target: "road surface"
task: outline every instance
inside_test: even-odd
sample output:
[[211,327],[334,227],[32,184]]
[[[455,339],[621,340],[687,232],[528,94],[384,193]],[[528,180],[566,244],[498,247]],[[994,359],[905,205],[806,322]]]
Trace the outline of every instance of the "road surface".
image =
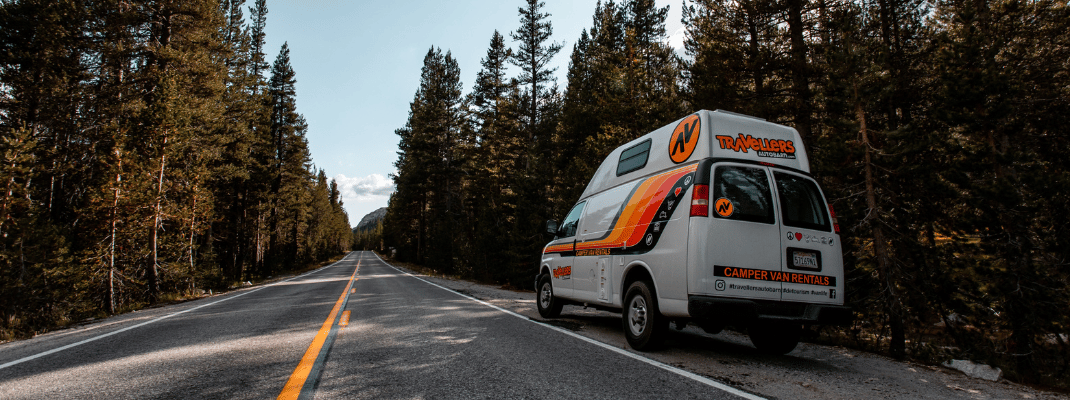
[[314,398],[318,399],[385,398],[624,398],[761,398],[751,394],[650,359],[496,307],[433,284],[389,266],[369,252],[354,252],[335,264],[279,282],[171,306],[145,310],[27,340],[0,345],[0,399],[79,398]]

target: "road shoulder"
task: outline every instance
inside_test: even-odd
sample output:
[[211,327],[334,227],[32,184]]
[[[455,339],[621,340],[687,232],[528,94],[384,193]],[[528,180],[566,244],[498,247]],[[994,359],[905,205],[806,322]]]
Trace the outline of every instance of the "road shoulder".
[[[1036,389],[1004,380],[993,382],[970,378],[959,372],[944,368],[897,361],[882,356],[836,346],[802,343],[792,352],[783,356],[771,356],[758,353],[745,335],[728,330],[712,335],[690,326],[681,331],[673,331],[668,338],[666,348],[658,352],[638,353],[657,361],[736,387],[771,398],[882,399],[1067,399],[1066,395]],[[527,317],[535,321],[560,327],[601,342],[631,351],[623,338],[619,314],[574,306],[566,306],[561,317],[548,320],[539,316],[536,309],[534,292],[511,290],[465,280],[424,274],[403,264],[384,260],[397,268],[444,287]]]

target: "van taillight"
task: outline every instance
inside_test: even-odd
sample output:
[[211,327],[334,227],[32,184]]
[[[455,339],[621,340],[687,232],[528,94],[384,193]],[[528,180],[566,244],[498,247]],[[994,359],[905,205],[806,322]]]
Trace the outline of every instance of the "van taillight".
[[696,184],[694,186],[692,198],[690,216],[695,217],[695,216],[708,217],[709,211],[709,186],[704,184]]
[[837,217],[833,207],[830,203],[829,208],[835,233],[839,234],[840,232],[840,226],[839,226]]

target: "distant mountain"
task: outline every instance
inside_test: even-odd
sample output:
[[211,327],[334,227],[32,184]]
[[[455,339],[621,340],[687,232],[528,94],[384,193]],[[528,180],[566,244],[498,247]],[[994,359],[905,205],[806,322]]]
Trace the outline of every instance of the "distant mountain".
[[358,224],[356,228],[353,229],[354,232],[362,232],[375,229],[379,221],[381,221],[385,216],[387,211],[387,207],[382,207],[364,216]]

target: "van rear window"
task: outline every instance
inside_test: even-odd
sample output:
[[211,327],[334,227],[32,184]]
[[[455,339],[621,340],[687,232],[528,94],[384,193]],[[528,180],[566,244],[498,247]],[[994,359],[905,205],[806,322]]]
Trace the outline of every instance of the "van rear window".
[[651,145],[650,139],[631,147],[622,152],[617,167],[617,177],[643,168],[647,162]]
[[778,193],[780,197],[782,217],[786,226],[825,231],[831,231],[827,209],[816,183],[811,180],[798,176],[784,173],[774,172]]
[[718,166],[715,171],[714,178],[714,193],[711,199],[714,209],[712,215],[717,218],[773,224],[774,220],[769,181],[765,170],[756,168],[729,166]]

